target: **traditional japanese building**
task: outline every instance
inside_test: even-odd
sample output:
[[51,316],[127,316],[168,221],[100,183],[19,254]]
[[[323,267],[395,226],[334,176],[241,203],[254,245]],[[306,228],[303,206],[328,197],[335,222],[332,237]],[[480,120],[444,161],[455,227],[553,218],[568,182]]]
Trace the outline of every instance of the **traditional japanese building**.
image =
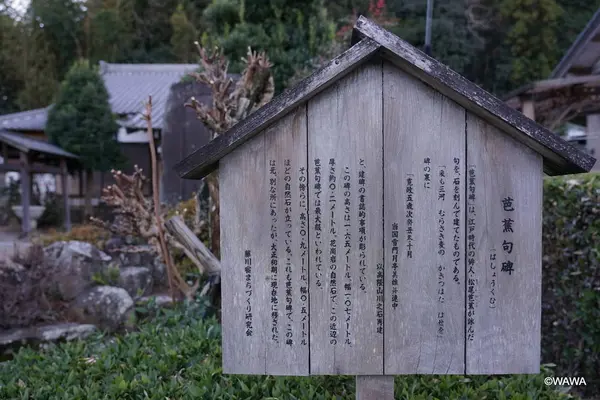
[[[562,135],[575,146],[596,157],[600,154],[600,8],[594,15],[559,62],[547,80],[537,81],[524,86],[505,96],[507,104],[554,131],[563,130]],[[592,170],[600,170],[600,166],[598,162]]]

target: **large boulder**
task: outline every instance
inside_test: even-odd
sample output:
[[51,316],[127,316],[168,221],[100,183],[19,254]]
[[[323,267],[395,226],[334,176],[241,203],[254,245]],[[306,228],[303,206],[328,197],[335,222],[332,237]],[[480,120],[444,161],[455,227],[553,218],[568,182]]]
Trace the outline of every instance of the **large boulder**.
[[151,269],[145,267],[133,266],[131,267],[124,267],[120,269],[119,281],[118,286],[126,290],[132,298],[136,299],[148,293],[152,290],[153,282]]
[[93,324],[104,330],[111,332],[116,331],[123,327],[127,327],[134,315],[134,302],[132,298],[126,290],[122,288],[109,286],[96,286],[80,294],[71,305],[70,312],[70,316],[75,316],[79,322]]
[[76,241],[59,241],[48,246],[44,249],[45,257],[50,267],[54,268],[55,272],[59,277],[57,285],[58,294],[65,300],[69,301],[75,298],[85,290],[94,285],[93,277],[98,276],[104,276],[108,273],[108,269],[111,261],[111,257],[91,244],[86,242]]

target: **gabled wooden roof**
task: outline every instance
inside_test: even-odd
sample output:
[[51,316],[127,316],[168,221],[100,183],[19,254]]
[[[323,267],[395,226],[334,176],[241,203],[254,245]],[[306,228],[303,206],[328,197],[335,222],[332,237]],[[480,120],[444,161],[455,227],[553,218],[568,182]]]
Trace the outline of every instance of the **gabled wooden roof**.
[[554,133],[541,126],[441,63],[425,54],[386,30],[361,16],[356,23],[353,32],[353,46],[319,70],[293,87],[288,89],[257,111],[235,125],[227,132],[191,154],[175,166],[175,170],[184,179],[200,179],[217,168],[219,160],[291,111],[311,98],[372,57],[379,56],[393,63],[406,72],[424,82],[525,145],[539,153],[544,158],[544,172],[550,175],[557,175],[586,172],[592,168],[595,162],[594,158],[576,148]]
[[600,7],[594,14],[586,26],[579,34],[571,46],[564,55],[551,74],[549,79],[563,78],[570,74],[577,75],[585,75],[597,73],[595,65],[600,58],[600,44],[598,40],[600,35]]

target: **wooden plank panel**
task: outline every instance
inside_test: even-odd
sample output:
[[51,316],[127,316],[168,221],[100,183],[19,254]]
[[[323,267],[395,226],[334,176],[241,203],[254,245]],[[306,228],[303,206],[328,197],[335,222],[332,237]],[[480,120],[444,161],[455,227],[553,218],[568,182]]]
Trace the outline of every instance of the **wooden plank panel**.
[[467,174],[467,257],[466,374],[513,374],[538,373],[540,364],[541,314],[541,300],[542,170],[542,157],[473,115],[469,113],[467,117]]
[[465,109],[387,62],[384,66],[384,171],[385,193],[384,202],[386,286],[385,303],[385,374],[455,374],[464,372],[464,203],[460,200],[464,197]]
[[383,318],[382,185],[382,101],[381,94],[382,78],[381,61],[365,65],[310,101],[308,105],[310,190],[310,256],[311,323],[310,330],[311,374],[334,374],[377,375],[383,373]]
[[270,312],[267,308],[267,286],[265,282],[266,269],[269,261],[269,237],[264,234],[257,234],[257,229],[264,226],[268,217],[268,188],[266,177],[267,166],[265,156],[264,135],[260,135],[234,151],[222,160],[219,173],[220,187],[221,258],[222,272],[222,324],[223,372],[233,374],[264,374],[266,370],[266,359],[265,342],[270,330],[268,325]]
[[[223,265],[223,360],[225,372],[234,373],[282,375],[308,375],[309,371],[308,223],[307,210],[308,194],[306,107],[302,106],[278,122],[258,137],[238,149],[224,160],[220,173],[220,182]],[[251,322],[253,332],[250,337],[247,333],[247,321]],[[264,229],[264,234],[258,235],[255,229]],[[246,310],[250,302],[251,313]]]
[[255,229],[262,229],[269,240],[268,253],[268,269],[265,280],[268,287],[267,304],[269,311],[266,352],[266,373],[272,375],[309,375],[309,332],[308,253],[307,180],[307,141],[306,106],[302,106],[279,121],[264,133],[267,168],[265,179],[268,183],[269,200],[267,205],[269,209],[268,219],[264,224],[256,226]]

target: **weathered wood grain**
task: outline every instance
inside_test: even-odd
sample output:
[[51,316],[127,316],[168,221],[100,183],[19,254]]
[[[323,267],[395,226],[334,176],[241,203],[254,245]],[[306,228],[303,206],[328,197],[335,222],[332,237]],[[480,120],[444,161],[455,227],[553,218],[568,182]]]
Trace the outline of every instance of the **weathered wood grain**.
[[[330,374],[377,375],[383,373],[383,277],[377,274],[383,270],[382,227],[382,105],[381,91],[382,79],[382,64],[378,62],[366,64],[311,100],[308,105],[308,122],[309,132],[308,145],[310,201],[310,246],[311,374]],[[315,173],[317,159],[320,164],[320,174]]]
[[402,69],[418,78],[514,138],[521,143],[533,149],[544,157],[544,170],[550,175],[586,172],[592,168],[595,162],[594,158],[578,149],[555,134],[510,107],[502,101],[452,70],[361,15],[355,24],[353,36],[353,40],[368,38],[381,45],[383,55]]
[[263,107],[237,124],[226,133],[213,140],[178,163],[175,168],[180,177],[188,179],[200,179],[216,169],[221,158],[272,124],[302,103],[308,100],[351,71],[364,61],[372,56],[379,49],[379,45],[368,39],[359,43],[332,60],[322,68],[293,87],[285,91]]
[[464,207],[460,200],[464,197],[465,109],[389,63],[385,63],[383,92],[384,102],[384,204],[386,285],[385,290],[385,374],[455,374],[464,372]]
[[[270,313],[268,309],[266,273],[268,266],[269,238],[267,234],[258,230],[263,229],[268,218],[268,187],[266,179],[265,136],[261,135],[250,141],[224,158],[219,172],[220,184],[221,261],[222,267],[222,322],[223,372],[233,374],[266,374],[266,340],[270,331],[268,323]],[[251,266],[249,284],[251,288],[247,288],[246,259],[246,251],[250,251]],[[250,322],[251,336],[246,335],[246,322]],[[247,319],[246,314],[252,314],[251,318]]]
[[394,376],[356,376],[356,400],[394,400]]
[[165,227],[170,234],[181,244],[186,255],[199,269],[201,273],[209,275],[219,275],[221,272],[221,265],[218,259],[212,253],[198,238],[194,233],[185,223],[181,216],[176,215],[165,222]]
[[508,373],[521,374],[538,373],[540,364],[541,295],[542,175],[542,159],[540,155],[518,143],[478,117],[469,113],[467,117],[467,224],[467,257],[466,374],[485,374]]
[[[264,174],[264,178],[268,185],[269,201],[261,207],[268,207],[269,214],[263,224],[254,228],[264,230],[260,233],[269,238],[267,245],[262,251],[266,253],[268,269],[264,278],[268,291],[266,299],[270,317],[267,322],[266,355],[266,373],[272,375],[309,375],[309,334],[308,263],[309,259],[308,246],[307,189],[303,189],[305,198],[301,199],[300,184],[307,185],[307,139],[306,106],[300,106],[264,132],[267,169],[263,172],[257,169],[256,174]],[[273,307],[277,307],[277,319],[272,318]],[[275,327],[278,332],[271,331]]]

